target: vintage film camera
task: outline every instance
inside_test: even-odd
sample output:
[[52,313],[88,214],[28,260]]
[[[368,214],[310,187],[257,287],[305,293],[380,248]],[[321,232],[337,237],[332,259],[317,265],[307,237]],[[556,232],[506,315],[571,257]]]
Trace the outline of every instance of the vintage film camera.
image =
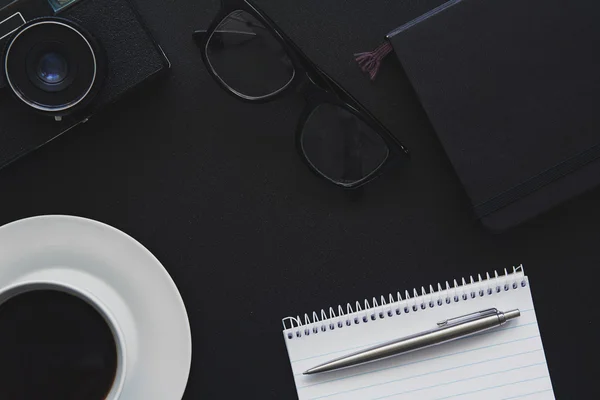
[[168,69],[170,65],[164,53],[155,41],[129,0],[16,0],[0,9],[0,168],[21,155],[38,147],[89,118],[104,106],[117,100],[125,94]]

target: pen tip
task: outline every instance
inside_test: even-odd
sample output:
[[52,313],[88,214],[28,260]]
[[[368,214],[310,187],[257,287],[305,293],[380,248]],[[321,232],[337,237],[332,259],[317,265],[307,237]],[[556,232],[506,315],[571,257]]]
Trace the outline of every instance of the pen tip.
[[311,368],[303,372],[303,375],[311,375],[330,371],[334,369],[328,364],[323,364]]

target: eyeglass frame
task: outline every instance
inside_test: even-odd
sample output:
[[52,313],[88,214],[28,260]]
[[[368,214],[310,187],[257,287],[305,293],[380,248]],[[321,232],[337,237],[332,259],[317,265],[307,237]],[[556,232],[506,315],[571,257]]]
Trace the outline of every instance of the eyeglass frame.
[[[193,37],[198,47],[202,50],[201,55],[208,71],[219,85],[229,94],[242,101],[252,103],[264,103],[275,100],[294,89],[303,95],[307,103],[300,117],[295,136],[295,143],[302,160],[314,174],[329,181],[338,186],[348,189],[354,189],[372,181],[398,161],[409,159],[409,150],[376,118],[357,100],[332,78],[307,57],[300,48],[278,27],[276,23],[254,4],[248,0],[222,0],[220,9],[207,30],[198,30],[194,32]],[[261,22],[264,26],[280,44],[292,63],[294,74],[287,84],[273,93],[259,97],[251,97],[243,94],[230,87],[219,75],[209,60],[208,51],[208,45],[213,35],[221,23],[228,17],[236,11],[245,11]],[[320,171],[312,163],[304,151],[302,144],[302,137],[305,125],[313,112],[323,104],[330,104],[341,108],[349,112],[366,124],[378,134],[387,146],[388,153],[386,159],[372,172],[359,180],[349,183],[336,181]]]

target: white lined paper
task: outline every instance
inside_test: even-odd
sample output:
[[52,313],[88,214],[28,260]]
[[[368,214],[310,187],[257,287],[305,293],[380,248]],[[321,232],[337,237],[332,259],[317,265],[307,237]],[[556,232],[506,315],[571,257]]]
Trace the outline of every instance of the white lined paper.
[[[286,329],[284,335],[298,393],[300,400],[333,400],[348,399],[373,400],[396,399],[443,400],[448,399],[481,400],[549,400],[554,398],[527,278],[519,270],[512,274],[493,278],[460,286],[446,292],[461,296],[460,300],[439,306],[410,308],[410,312],[363,321],[361,316],[381,311],[381,307],[361,312],[359,324],[338,326],[341,316],[310,325],[309,334],[297,335],[298,330],[305,332],[305,326]],[[494,307],[500,310],[521,309],[521,316],[499,328],[446,344],[348,369],[307,376],[302,374],[305,370],[332,359],[374,345],[433,328],[438,321]],[[438,297],[430,292],[419,298],[412,298],[410,304],[428,304],[433,299],[437,301]],[[325,331],[319,329],[314,333],[313,326],[327,326]],[[464,293],[477,293],[474,297],[468,296],[462,297]],[[387,304],[388,309],[394,309],[395,304]],[[485,288],[485,293],[480,294],[480,288]],[[345,316],[353,321],[354,315]],[[513,285],[513,281],[525,284]]]

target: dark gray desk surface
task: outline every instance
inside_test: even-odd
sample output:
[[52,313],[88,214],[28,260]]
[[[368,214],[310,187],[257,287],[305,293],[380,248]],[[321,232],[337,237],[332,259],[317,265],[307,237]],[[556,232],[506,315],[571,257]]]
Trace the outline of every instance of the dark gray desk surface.
[[295,390],[281,332],[280,318],[369,297],[523,263],[530,278],[541,331],[557,399],[592,399],[598,351],[598,306],[592,277],[600,264],[600,188],[501,236],[487,233],[472,217],[467,199],[397,62],[385,65],[377,82],[370,83],[353,63],[352,52],[373,49],[388,30],[421,13],[423,6],[416,0],[257,1],[308,54],[358,98],[412,150],[413,159],[406,168],[392,171],[368,187],[361,198],[353,199],[310,174],[294,152],[293,133],[303,100],[293,95],[266,105],[243,104],[222,91],[206,72],[198,52],[190,38],[191,30],[207,26],[218,8],[218,0],[177,1],[137,0],[141,11],[173,62],[172,74],[162,82],[126,100],[104,115],[0,172],[0,224],[33,215],[59,213],[84,216],[106,222],[134,236],[160,259],[176,281],[187,306],[193,334],[193,364],[185,399],[295,398]]

